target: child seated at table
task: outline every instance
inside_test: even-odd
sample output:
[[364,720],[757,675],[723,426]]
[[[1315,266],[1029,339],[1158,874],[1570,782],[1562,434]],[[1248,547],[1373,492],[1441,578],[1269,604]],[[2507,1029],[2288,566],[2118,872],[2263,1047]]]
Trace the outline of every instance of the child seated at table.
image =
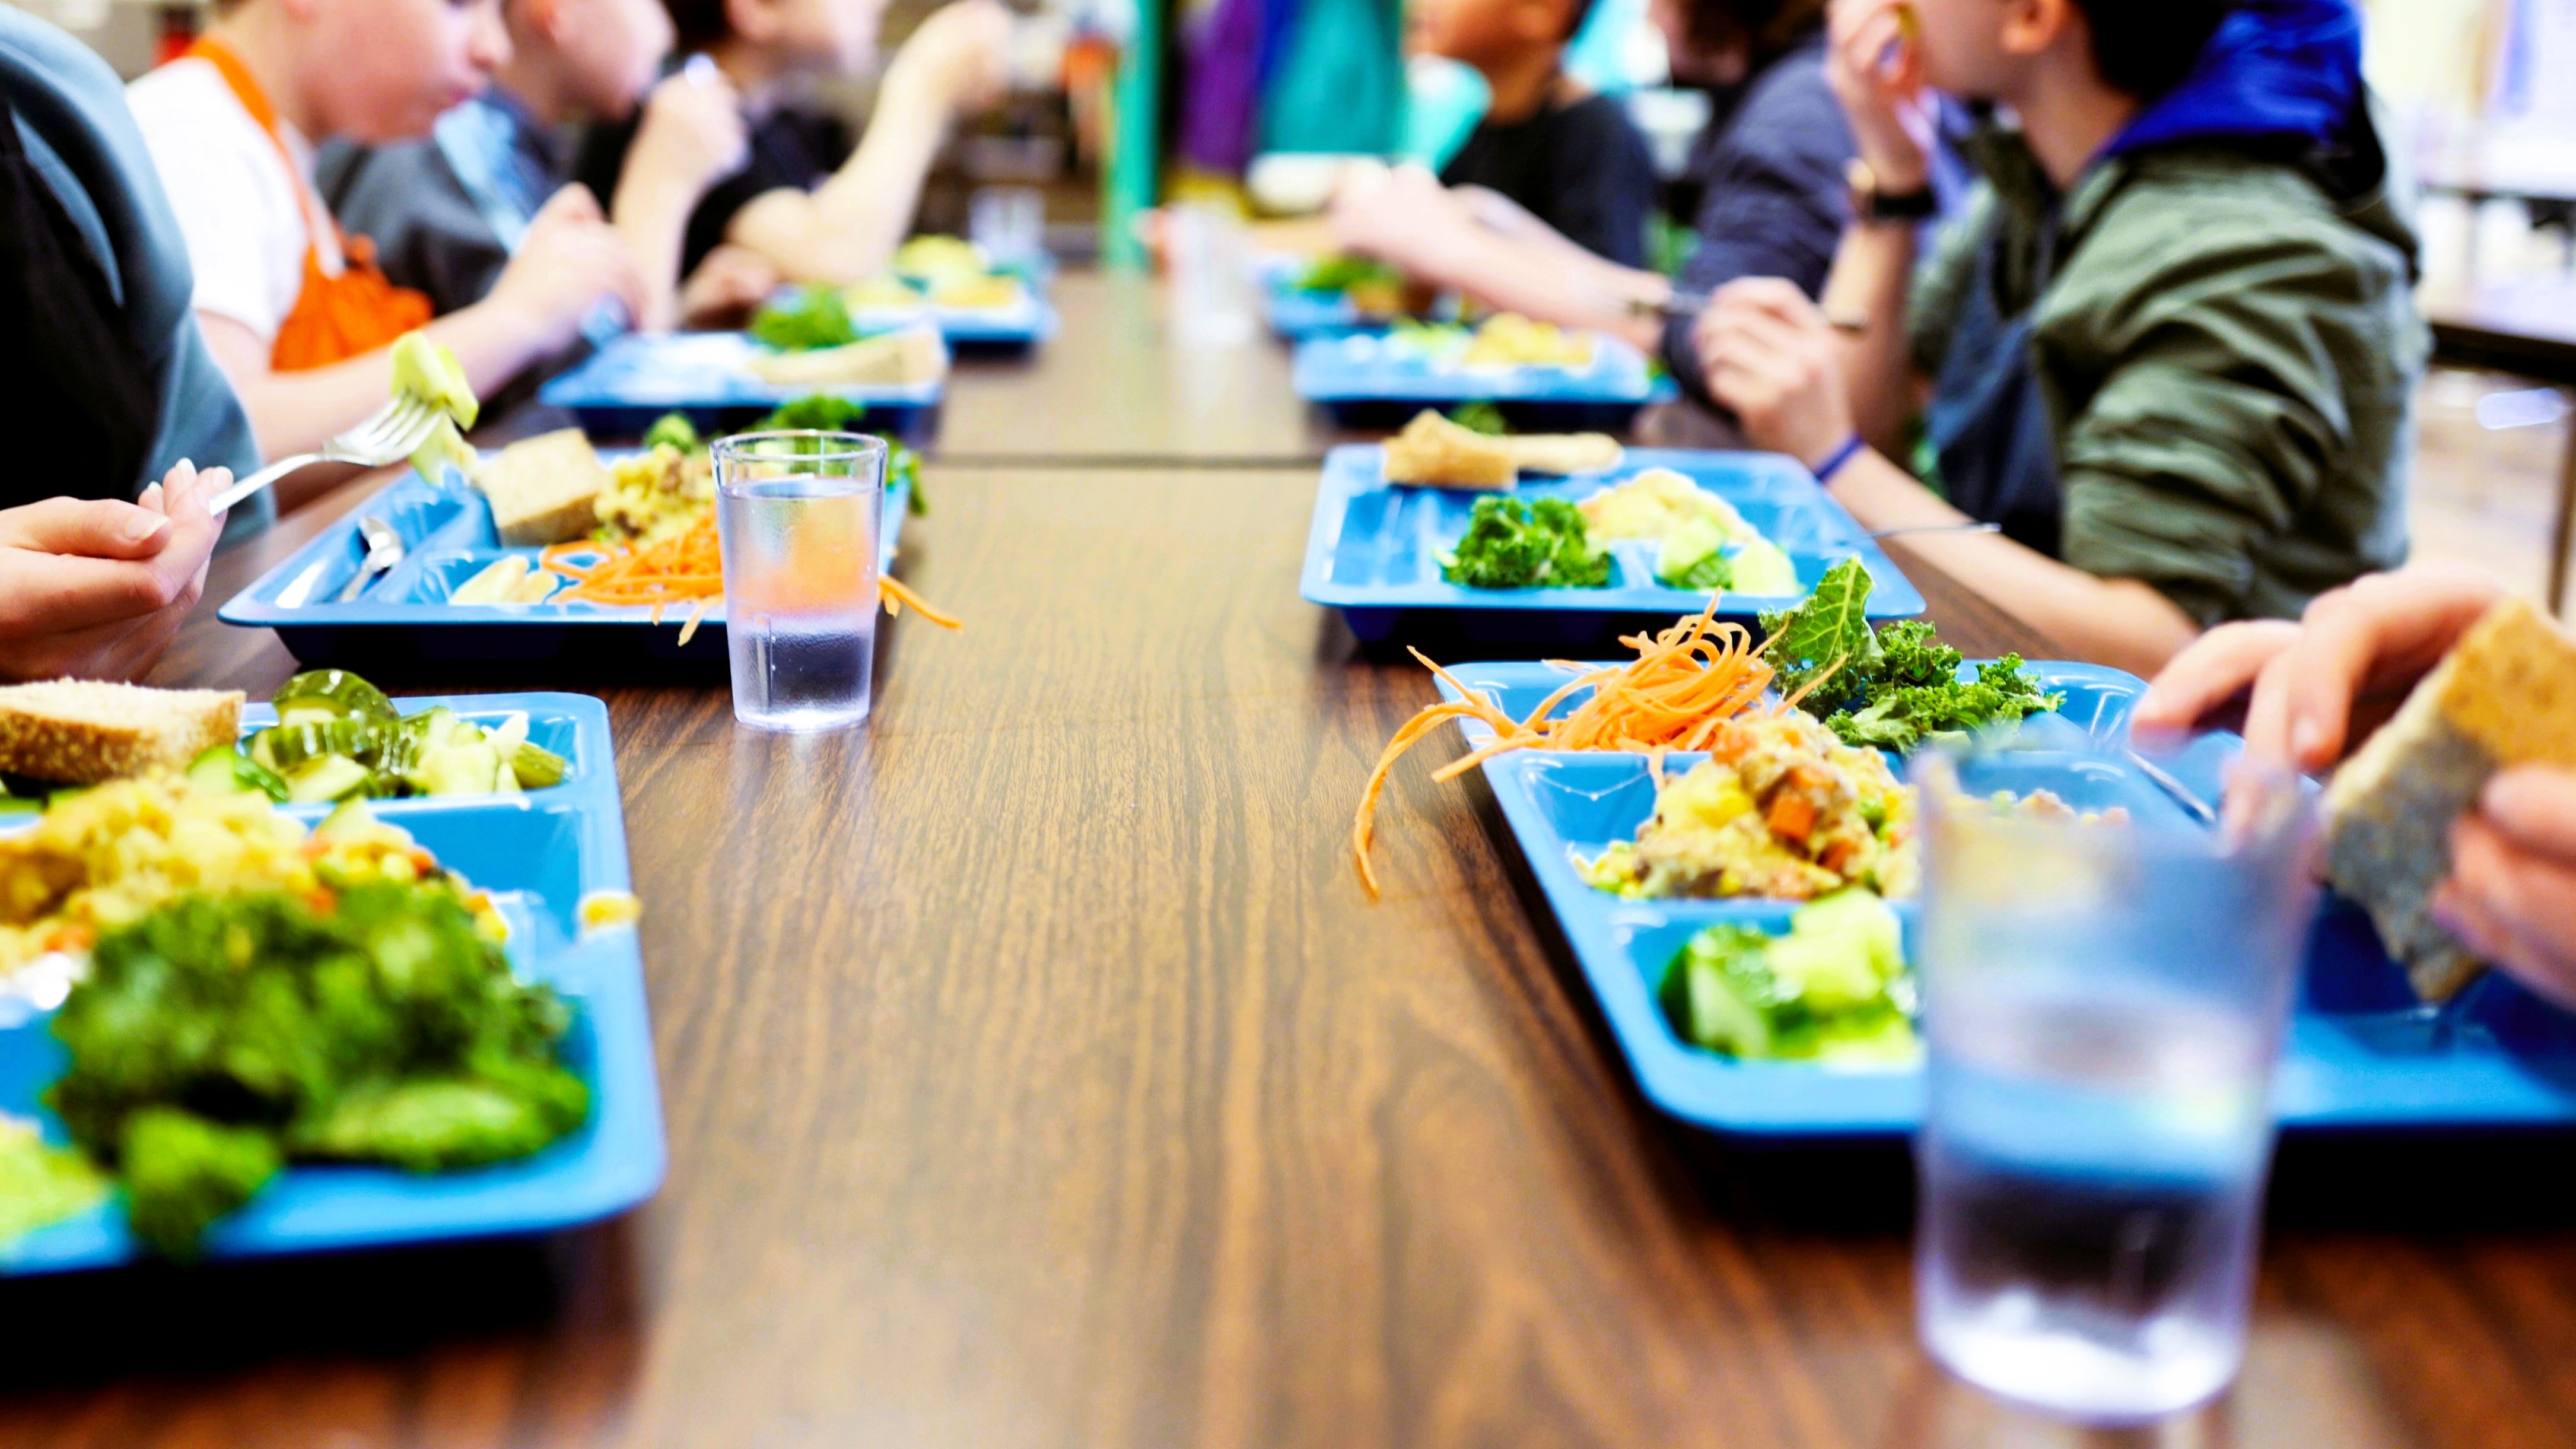
[[[859,75],[872,63],[883,0],[667,0],[683,54],[708,56],[740,92],[750,121],[748,162],[708,190],[690,217],[681,256],[681,273],[690,275],[728,243],[758,257],[787,281],[850,283],[883,271],[911,224],[922,184],[953,119],[990,103],[1003,87],[1010,20],[998,0],[955,0],[925,17],[885,69],[863,137],[855,151],[835,169],[811,118],[783,105],[792,89],[815,78]],[[594,128],[576,165],[576,175],[595,188],[614,184],[639,133],[633,123]]]
[[[1441,185],[1477,194],[1450,198],[1462,204],[1481,203],[1489,218],[1532,219],[1555,240],[1624,268],[1642,267],[1646,259],[1646,225],[1658,188],[1650,150],[1618,99],[1593,93],[1562,71],[1564,49],[1588,16],[1592,0],[1410,0],[1405,10],[1406,44],[1410,51],[1457,60],[1480,72],[1492,96],[1484,117],[1438,174]],[[1403,206],[1401,191],[1385,196],[1392,230],[1422,216],[1421,205]],[[1428,175],[1408,167],[1395,184],[1413,187],[1416,203],[1439,196]]]
[[[1707,88],[1713,105],[1678,188],[1676,220],[1693,227],[1697,244],[1679,280],[1700,293],[1741,276],[1785,276],[1811,295],[1822,287],[1846,216],[1846,168],[1854,153],[1850,131],[1824,78],[1823,0],[1653,0],[1649,14],[1665,38],[1675,84]],[[1621,335],[1644,351],[1662,348],[1668,367],[1696,388],[1699,369],[1686,321],[1666,325],[1656,311],[1674,291],[1674,281],[1599,246],[1578,246],[1527,203],[1500,205],[1481,187],[1442,188],[1420,168],[1402,168],[1373,188],[1364,180],[1334,198],[1334,231],[1343,248],[1387,260],[1422,285],[1460,290],[1495,307],[1563,325],[1591,327]],[[1642,203],[1654,190],[1649,176],[1630,183]],[[1624,162],[1628,144],[1622,138],[1608,152]]]
[[[432,324],[429,299],[386,282],[363,239],[342,237],[313,188],[313,146],[337,136],[378,144],[427,134],[441,112],[479,92],[509,51],[496,0],[231,0],[187,55],[134,81],[127,96],[184,234],[195,275],[194,306],[207,342],[246,407],[262,451],[271,457],[312,450],[383,406],[391,390],[390,342],[423,325],[456,354],[477,392],[495,391],[527,365],[562,349],[604,298],[644,310],[635,262],[588,192],[567,187],[532,217],[525,240],[485,301]],[[335,482],[328,470],[306,470],[283,508]]]
[[488,295],[546,199],[571,178],[574,158],[568,128],[587,121],[624,122],[643,109],[634,144],[607,200],[610,220],[633,250],[645,284],[645,312],[631,321],[644,330],[666,330],[691,310],[713,314],[756,303],[771,285],[766,269],[704,268],[698,296],[682,297],[679,267],[687,219],[709,184],[741,167],[748,152],[738,96],[720,73],[705,65],[656,81],[675,34],[660,0],[502,0],[511,51],[487,91],[440,116],[430,138],[380,148],[334,145],[320,159],[321,191],[344,228],[372,237],[388,280],[428,295],[439,315],[460,311]]
[[[1837,0],[1828,74],[1848,113],[1867,171],[1820,307],[1791,283],[1753,278],[1722,289],[1696,327],[1707,385],[1757,443],[1805,460],[1866,528],[1924,530],[1907,545],[2078,656],[2150,674],[2210,623],[2297,613],[2315,594],[2403,558],[2412,398],[2429,346],[2410,294],[2415,238],[2384,193],[2388,175],[2359,73],[2360,21],[2346,0]],[[1925,86],[2017,116],[1972,139],[1984,180],[1917,280],[1913,221],[1928,180],[1918,121]],[[1918,401],[1934,491],[1894,462]],[[1974,518],[2002,524],[2005,536],[1961,532]]]

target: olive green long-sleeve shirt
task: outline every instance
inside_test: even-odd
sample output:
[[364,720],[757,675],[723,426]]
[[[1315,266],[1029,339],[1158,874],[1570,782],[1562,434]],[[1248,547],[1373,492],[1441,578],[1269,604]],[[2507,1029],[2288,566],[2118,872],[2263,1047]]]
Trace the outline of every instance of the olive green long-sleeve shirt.
[[1937,374],[1965,288],[1973,284],[1975,249],[2000,227],[1997,309],[2012,317],[2031,305],[2050,206],[2060,211],[2052,272],[2036,301],[2031,358],[2053,419],[2065,519],[2061,557],[2089,573],[2148,582],[2202,624],[2247,617],[2295,617],[2311,597],[2360,574],[2401,564],[2406,551],[2405,484],[2413,443],[2413,398],[2430,346],[2409,282],[2414,235],[2382,194],[2339,202],[2303,169],[2216,145],[2182,145],[2097,162],[2059,202],[2017,133],[1987,132],[1976,146],[1986,179],[1918,274],[1909,316],[1916,367]]

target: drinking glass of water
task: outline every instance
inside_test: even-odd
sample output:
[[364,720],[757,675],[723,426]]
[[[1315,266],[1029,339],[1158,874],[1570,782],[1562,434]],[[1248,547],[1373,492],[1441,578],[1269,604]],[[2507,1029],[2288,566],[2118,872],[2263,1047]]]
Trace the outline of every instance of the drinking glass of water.
[[[2223,1392],[2242,1361],[2259,1218],[2274,1136],[2271,1081],[2313,907],[2311,811],[2295,777],[2240,768],[2230,780],[2223,819],[2167,772],[2132,753],[2049,763],[2027,751],[1992,749],[1921,760],[1926,886],[1920,946],[1928,1100],[1916,1152],[1921,1188],[1917,1244],[1918,1325],[1928,1352],[1970,1383],[2044,1411],[2101,1424],[2136,1424],[2190,1408]],[[2027,788],[2044,769],[2055,779],[2076,798],[2036,799]]]
[[733,701],[738,722],[756,729],[823,732],[857,726],[869,713],[879,574],[879,533],[888,446],[878,438],[848,433],[787,431],[727,436],[713,445]]

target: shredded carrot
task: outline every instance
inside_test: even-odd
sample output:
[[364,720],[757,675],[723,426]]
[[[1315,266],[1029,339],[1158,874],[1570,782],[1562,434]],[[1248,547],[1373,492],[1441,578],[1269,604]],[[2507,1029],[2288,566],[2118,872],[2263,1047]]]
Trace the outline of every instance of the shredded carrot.
[[[684,532],[643,548],[615,548],[587,541],[549,546],[540,553],[539,567],[573,581],[571,586],[551,596],[549,602],[590,602],[615,606],[650,605],[654,624],[659,624],[664,606],[685,602],[692,605],[678,642],[684,646],[695,633],[709,604],[723,596],[722,559],[714,513],[709,509]],[[901,582],[880,574],[879,599],[891,616],[907,605],[933,623],[952,630],[962,628],[962,621],[933,607]]]
[[[1580,671],[1517,721],[1418,651],[1408,651],[1462,697],[1425,707],[1396,732],[1369,778],[1352,827],[1352,848],[1362,882],[1373,898],[1379,889],[1369,858],[1377,801],[1396,762],[1422,737],[1449,719],[1481,719],[1497,738],[1433,772],[1434,782],[1445,782],[1495,756],[1517,749],[1617,751],[1647,754],[1651,771],[1660,776],[1664,754],[1705,748],[1721,728],[1757,703],[1775,673],[1755,652],[1748,630],[1714,620],[1720,597],[1713,595],[1704,611],[1648,638],[1641,635],[1622,638],[1639,656],[1625,664]],[[1567,698],[1588,687],[1592,696],[1559,718],[1550,717]]]
[[911,607],[929,622],[951,630],[961,629],[962,621],[933,607],[907,586],[890,576],[881,573],[879,577],[880,599],[889,617],[898,616],[902,608]]

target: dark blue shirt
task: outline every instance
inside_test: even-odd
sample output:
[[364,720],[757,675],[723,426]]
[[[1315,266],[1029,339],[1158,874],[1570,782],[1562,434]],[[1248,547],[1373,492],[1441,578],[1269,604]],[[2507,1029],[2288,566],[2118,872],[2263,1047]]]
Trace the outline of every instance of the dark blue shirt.
[[[1857,152],[1847,121],[1824,76],[1825,38],[1820,30],[1772,59],[1731,93],[1722,96],[1695,145],[1685,175],[1699,196],[1693,221],[1698,243],[1676,282],[1683,290],[1706,292],[1743,276],[1784,277],[1812,297],[1821,292],[1849,213],[1847,166]],[[1666,325],[1663,356],[1676,379],[1693,396],[1708,402],[1689,319],[1674,319]]]

